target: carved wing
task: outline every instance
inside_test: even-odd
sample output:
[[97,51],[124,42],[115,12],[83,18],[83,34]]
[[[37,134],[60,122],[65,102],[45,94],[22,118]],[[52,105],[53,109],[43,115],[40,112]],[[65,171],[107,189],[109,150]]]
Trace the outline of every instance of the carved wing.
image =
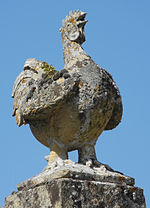
[[58,103],[63,102],[65,97],[67,97],[68,93],[73,91],[73,89],[75,86],[75,77],[71,77],[69,73],[66,69],[62,69],[61,71],[57,71],[53,69],[53,72],[49,71],[50,67],[47,63],[38,61],[33,67],[33,64],[25,64],[25,68],[17,78],[14,84],[12,95],[14,99],[13,110],[13,116],[16,116],[16,121],[19,126],[30,122],[30,120],[38,119],[42,119],[48,117],[54,111],[58,104]]

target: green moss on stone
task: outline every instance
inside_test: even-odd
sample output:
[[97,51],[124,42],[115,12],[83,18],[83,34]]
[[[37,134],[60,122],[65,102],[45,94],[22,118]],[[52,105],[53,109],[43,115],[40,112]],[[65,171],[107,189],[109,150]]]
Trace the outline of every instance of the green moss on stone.
[[53,66],[48,64],[47,62],[43,62],[41,66],[41,67],[43,70],[45,74],[47,74],[48,77],[51,77],[57,72]]

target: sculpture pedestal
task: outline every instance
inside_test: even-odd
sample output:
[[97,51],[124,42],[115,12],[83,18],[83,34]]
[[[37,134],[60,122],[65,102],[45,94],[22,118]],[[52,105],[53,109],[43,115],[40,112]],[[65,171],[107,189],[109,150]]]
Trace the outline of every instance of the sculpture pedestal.
[[92,169],[83,165],[75,164],[74,166],[64,165],[64,166],[55,168],[51,170],[47,169],[40,174],[18,185],[18,191],[12,194],[6,198],[5,204],[5,208],[71,208],[145,208],[145,199],[143,194],[143,190],[134,186],[134,179],[115,172],[111,172],[106,170],[98,169]]

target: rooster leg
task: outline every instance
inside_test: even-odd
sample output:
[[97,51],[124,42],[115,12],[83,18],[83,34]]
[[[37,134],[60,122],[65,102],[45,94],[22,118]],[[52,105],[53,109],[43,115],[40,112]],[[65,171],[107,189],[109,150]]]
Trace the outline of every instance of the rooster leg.
[[98,161],[96,156],[95,149],[94,145],[88,144],[84,144],[83,146],[78,149],[79,155],[79,160],[78,162],[82,164],[86,165],[92,168],[93,167],[101,168],[102,169],[112,171],[114,170],[109,166]]
[[50,155],[46,158],[48,162],[48,168],[52,168],[58,166],[62,166],[64,162],[64,160],[68,159],[68,154],[64,147],[62,147],[58,144],[54,143],[56,144],[50,145]]

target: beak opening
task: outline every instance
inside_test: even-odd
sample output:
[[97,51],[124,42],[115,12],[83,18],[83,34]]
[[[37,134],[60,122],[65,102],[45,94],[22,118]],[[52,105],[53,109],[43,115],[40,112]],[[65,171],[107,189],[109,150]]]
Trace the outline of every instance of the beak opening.
[[82,22],[84,20],[87,14],[86,12],[81,12],[81,13],[78,19],[77,20],[77,21],[81,20]]
[[80,27],[84,27],[85,25],[88,21],[89,20],[85,20],[81,21],[81,20],[77,22],[77,26]]

